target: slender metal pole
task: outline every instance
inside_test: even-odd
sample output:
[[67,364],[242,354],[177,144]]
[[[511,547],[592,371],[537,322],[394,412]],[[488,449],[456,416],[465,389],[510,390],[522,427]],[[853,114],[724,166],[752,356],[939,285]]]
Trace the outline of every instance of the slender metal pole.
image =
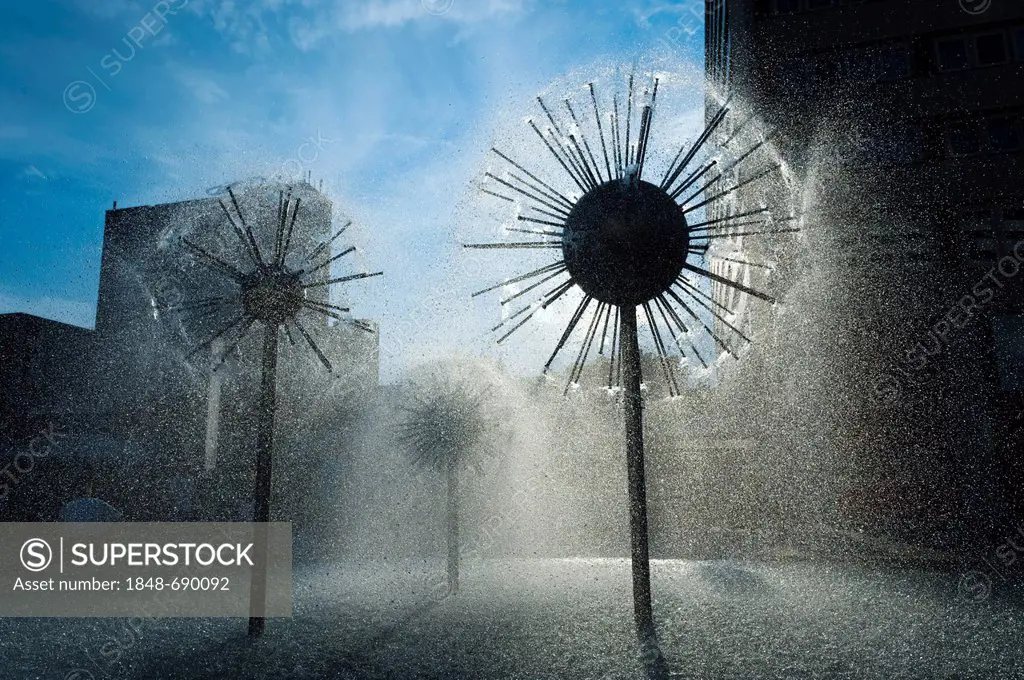
[[447,568],[448,590],[449,595],[455,594],[458,590],[459,582],[459,538],[458,505],[458,478],[457,461],[454,456],[450,460],[447,467],[447,543],[448,553]]
[[622,306],[620,319],[621,351],[625,405],[625,429],[629,495],[634,612],[638,638],[643,645],[651,644],[656,640],[653,620],[651,596],[648,527],[643,438],[640,353],[638,343],[636,306]]
[[254,538],[256,559],[252,573],[250,601],[249,637],[260,637],[265,629],[265,618],[261,615],[265,608],[268,549],[267,544],[267,524],[270,520],[271,483],[276,406],[276,380],[279,330],[276,324],[265,323],[262,363],[262,379],[256,452],[256,473],[254,497],[254,521],[257,525]]

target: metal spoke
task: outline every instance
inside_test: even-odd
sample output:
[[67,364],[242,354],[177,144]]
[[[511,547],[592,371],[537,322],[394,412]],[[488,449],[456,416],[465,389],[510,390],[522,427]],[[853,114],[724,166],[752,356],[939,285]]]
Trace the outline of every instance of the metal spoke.
[[356,280],[379,276],[383,276],[383,272],[375,272],[371,273],[364,273],[351,275],[337,278],[321,282],[310,283],[302,286],[305,289],[307,289],[324,286]]
[[[676,325],[679,330],[681,335],[688,336],[690,331],[677,312],[662,295],[656,299],[663,310]],[[698,360],[705,369],[709,369],[709,364],[700,353],[697,349],[696,344],[687,336],[687,343],[690,348],[691,352]],[[674,340],[679,344],[679,335],[673,333]],[[680,350],[682,351],[681,345]]]
[[189,358],[195,356],[199,351],[212,345],[218,339],[240,324],[248,318],[245,314],[240,314],[229,322],[212,336],[193,349],[187,356]]
[[551,153],[581,191],[586,192],[587,190],[586,182],[582,181],[573,170],[571,170],[564,160],[550,143],[532,120],[527,122],[547,147]]
[[[484,176],[496,181],[518,193],[558,212],[563,212],[565,210],[538,195],[531,193],[504,180],[487,171]],[[563,213],[567,216],[568,212]]]
[[586,139],[582,134],[582,128],[569,100],[565,98],[564,102],[575,124],[580,131],[581,139],[592,163],[594,169],[597,174],[598,183],[602,183],[605,181],[600,171],[600,167]]
[[310,253],[309,258],[311,260],[315,260],[321,254],[326,251],[333,242],[343,234],[352,223],[351,221],[347,221],[339,230],[326,241],[318,245],[316,249]]
[[296,317],[293,321],[296,327],[307,342],[310,347],[314,352],[321,362],[329,372],[334,372],[331,363],[316,343],[297,318]]
[[307,275],[312,274],[326,267],[328,267],[334,262],[351,253],[356,251],[356,247],[352,246],[322,263],[321,264],[306,272]]
[[597,125],[602,148],[603,156],[607,173],[610,181],[612,177],[612,172],[606,145],[603,128],[601,121],[601,116],[593,84],[592,82],[588,84],[594,109],[595,119]]
[[584,298],[580,303],[576,311],[567,326],[554,351],[549,359],[544,366],[544,371],[547,372],[574,329],[593,298],[589,294],[585,294]]
[[528,249],[561,248],[561,241],[538,241],[536,242],[521,242],[499,243],[471,244],[463,244],[463,248],[474,249]]
[[776,304],[776,299],[767,294],[756,290],[703,268],[697,267],[688,263],[684,263],[684,268],[718,282],[734,288],[751,296],[756,297],[772,304]]
[[[698,181],[706,174],[717,166],[717,160],[712,160],[709,164],[696,170],[684,180],[682,184],[670,193],[670,197],[674,200],[678,198],[681,194]],[[720,175],[706,185],[708,186],[718,180]],[[687,201],[683,201],[684,206]],[[699,195],[699,191],[696,193]]]
[[768,208],[763,207],[758,209],[713,219],[701,223],[689,224],[688,228],[691,232],[699,230],[703,227],[753,215],[768,212]]
[[197,257],[220,270],[236,281],[241,281],[245,276],[242,272],[225,261],[206,251],[197,245],[182,237],[181,241],[184,246]]
[[740,183],[693,206],[684,207],[683,213],[687,214],[736,191],[743,187],[761,179],[766,176],[782,168],[781,164],[774,164],[765,170],[750,178],[741,182]]
[[664,292],[669,296],[684,309],[688,315],[700,324],[709,334],[721,348],[735,358],[738,358],[738,354],[721,338],[716,334],[711,326],[701,317],[673,290],[670,289]]
[[563,392],[563,396],[567,395],[570,387],[573,383],[578,383],[580,378],[596,333],[599,326],[599,322],[606,304],[602,302],[598,304],[597,308],[593,315],[579,352],[571,370],[569,379]]
[[518,298],[552,279],[561,275],[565,272],[565,267],[560,267],[560,268],[551,273],[547,276],[539,281],[508,297],[501,300],[499,304],[504,305]]
[[532,179],[546,189],[560,201],[564,203],[567,208],[571,209],[573,205],[572,201],[535,175],[526,168],[506,155],[496,148],[492,147],[492,151],[496,154]]
[[564,265],[563,260],[549,265],[545,266],[525,274],[500,282],[489,287],[473,293],[470,297],[477,297],[482,294],[492,291],[501,287],[526,280],[535,276],[540,275],[558,268]]
[[687,287],[681,286],[682,291],[687,293],[693,301],[705,309],[728,328],[750,345],[753,341],[735,326],[727,320],[699,297],[693,294]]
[[727,100],[702,132],[681,161],[676,165],[677,161],[686,147],[681,147],[674,160],[670,164],[660,185],[664,189],[668,189],[685,169],[724,119],[728,112],[728,105],[731,100]]
[[266,264],[251,228],[247,223],[241,210],[236,197],[231,187],[227,186],[227,191],[240,221],[244,232],[262,270],[266,271]]
[[223,200],[218,200],[219,204],[227,217],[237,237],[256,268],[265,272],[266,266],[261,257],[258,251],[253,249],[254,243],[250,241],[243,228],[236,223],[227,205]]
[[763,231],[735,232],[727,232],[703,235],[694,237],[704,239],[731,238],[745,236],[752,236],[773,235],[791,233],[797,233],[802,230],[798,228]]

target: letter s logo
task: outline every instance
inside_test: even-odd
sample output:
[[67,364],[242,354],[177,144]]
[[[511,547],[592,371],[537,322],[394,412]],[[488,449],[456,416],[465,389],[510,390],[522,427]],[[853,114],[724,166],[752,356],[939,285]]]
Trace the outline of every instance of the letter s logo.
[[20,558],[24,568],[32,572],[39,572],[45,570],[50,564],[52,560],[52,550],[47,542],[38,538],[32,538],[25,542],[22,547],[20,553]]

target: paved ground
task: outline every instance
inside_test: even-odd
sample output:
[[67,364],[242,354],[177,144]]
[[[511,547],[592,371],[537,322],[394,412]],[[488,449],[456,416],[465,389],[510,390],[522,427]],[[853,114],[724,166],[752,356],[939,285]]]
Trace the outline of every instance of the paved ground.
[[[250,645],[243,620],[17,620],[0,620],[0,678],[77,680],[104,679],[339,678],[621,679],[645,677],[632,636],[628,563],[624,560],[493,561],[467,565],[463,590],[452,599],[434,597],[441,564],[337,565],[296,574],[294,619],[270,621],[265,639]],[[1024,612],[1006,598],[994,597],[978,604],[958,597],[956,577],[928,572],[888,571],[805,563],[774,566],[718,562],[658,561],[654,568],[655,610],[670,678],[749,678],[1024,678]]]

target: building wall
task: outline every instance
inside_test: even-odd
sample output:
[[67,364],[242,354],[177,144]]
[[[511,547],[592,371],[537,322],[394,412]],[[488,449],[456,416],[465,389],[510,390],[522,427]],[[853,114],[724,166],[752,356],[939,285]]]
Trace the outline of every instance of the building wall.
[[[807,366],[826,364],[835,387],[819,417],[823,426],[837,432],[830,445],[856,463],[844,499],[861,498],[840,512],[847,521],[939,542],[964,541],[995,528],[1021,506],[1010,479],[1019,427],[1006,418],[1021,403],[1007,364],[1022,344],[1020,282],[1015,275],[994,274],[992,297],[977,285],[1012,252],[1020,237],[1024,135],[1024,4],[995,2],[984,14],[969,14],[956,3],[801,0],[708,0],[707,49],[711,80],[748,102],[760,119],[782,130],[779,145],[809,201],[805,226],[812,262],[805,279],[816,286],[790,295],[802,325],[769,316],[749,323],[801,331],[817,340],[804,345],[805,362],[779,362],[796,347],[784,337],[769,338],[751,364],[765,377],[759,382],[774,403],[786,401],[785,374],[808,375]],[[747,195],[715,208],[723,213],[739,212]],[[784,430],[785,410],[774,408],[767,421]],[[799,295],[818,297],[818,305],[800,304]],[[743,244],[754,255],[758,246]]]
[[89,373],[89,363],[95,351],[95,332],[26,314],[0,314],[0,415],[2,419],[4,436],[18,438],[31,431],[41,419],[48,415],[88,412],[93,404],[79,379],[82,373]]

